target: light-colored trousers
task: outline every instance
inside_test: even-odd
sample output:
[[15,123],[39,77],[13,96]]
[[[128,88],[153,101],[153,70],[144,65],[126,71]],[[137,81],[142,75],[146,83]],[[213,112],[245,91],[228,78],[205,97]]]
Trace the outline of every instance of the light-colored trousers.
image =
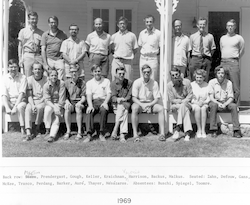
[[63,80],[65,80],[65,73],[64,60],[62,59],[55,60],[48,58],[47,60],[49,67],[56,69],[58,73],[58,79]]
[[46,129],[50,128],[50,135],[51,137],[55,137],[56,136],[59,129],[60,123],[60,116],[58,116],[54,114],[54,110],[51,106],[47,105],[46,104],[44,111],[44,117],[45,127]]
[[117,121],[121,122],[120,125],[120,133],[128,133],[128,111],[124,106],[123,104],[117,104],[116,116],[115,120],[116,118],[116,122],[119,122]]
[[24,52],[23,56],[23,60],[24,72],[25,76],[28,77],[32,75],[32,71],[34,62],[36,61],[43,65],[42,56],[39,54]]
[[133,73],[132,60],[129,59],[129,60],[124,59],[124,60],[117,59],[113,58],[112,65],[111,76],[112,74],[112,81],[115,80],[116,72],[116,68],[120,67],[124,67],[126,71],[125,75],[125,79],[126,78],[130,80],[133,81]]
[[[32,117],[34,114],[32,111],[32,107],[30,103],[28,103],[25,110],[25,128],[27,129],[31,129],[32,127]],[[37,110],[35,116],[36,114],[35,125],[40,125],[42,122],[44,113],[45,103],[43,102],[41,103],[36,105]]]
[[171,108],[173,111],[177,111],[177,125],[183,125],[184,132],[186,132],[192,130],[192,125],[190,115],[190,110],[185,103],[181,103],[183,104],[175,104],[171,106]]
[[142,72],[141,68],[146,64],[150,66],[152,71],[151,78],[154,79],[154,80],[159,82],[159,77],[158,75],[159,65],[157,56],[156,58],[148,58],[141,55],[140,58],[139,64],[140,70],[140,77],[142,77]]

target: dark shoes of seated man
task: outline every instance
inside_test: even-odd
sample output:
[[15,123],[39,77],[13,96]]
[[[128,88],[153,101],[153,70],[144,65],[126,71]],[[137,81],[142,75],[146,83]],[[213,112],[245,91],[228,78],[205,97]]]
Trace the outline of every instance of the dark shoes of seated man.
[[[236,138],[242,138],[242,134],[241,134],[240,130],[234,130],[233,137]],[[221,135],[221,130],[220,132],[217,130],[212,130],[214,131],[210,131],[212,132],[211,135],[212,138],[216,138],[220,133]]]
[[[110,133],[108,132],[100,132],[99,135],[99,139],[101,142],[105,142],[107,137],[110,137]],[[83,143],[87,143],[93,140],[93,135],[95,135],[95,133],[92,134],[88,132],[87,135],[87,136],[83,141]]]

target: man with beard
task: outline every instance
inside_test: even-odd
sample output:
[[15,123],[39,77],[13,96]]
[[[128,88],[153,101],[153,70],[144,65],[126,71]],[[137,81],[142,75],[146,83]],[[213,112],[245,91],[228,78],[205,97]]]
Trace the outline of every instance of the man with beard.
[[29,12],[28,15],[28,23],[29,23],[28,27],[21,29],[19,33],[18,38],[19,42],[18,47],[19,65],[24,68],[24,73],[27,77],[32,75],[32,66],[35,61],[37,61],[42,64],[41,47],[41,40],[43,32],[43,31],[38,28],[37,29],[38,18],[38,14],[35,12]]
[[140,67],[140,76],[142,77],[143,75],[141,71],[142,66],[146,64],[147,64],[151,67],[152,71],[152,75],[151,76],[154,80],[158,81],[159,78],[158,73],[158,57],[160,50],[160,38],[161,32],[157,29],[154,26],[155,19],[153,15],[149,15],[144,18],[144,20],[146,28],[140,32],[138,40],[138,44],[141,48],[140,53],[141,53],[140,58],[139,69]]
[[186,77],[187,73],[187,67],[189,60],[189,53],[191,49],[190,45],[190,41],[188,37],[182,33],[182,23],[179,19],[175,19],[172,24],[172,25],[174,32],[172,39],[172,64],[176,66],[180,69],[182,77]]
[[94,27],[95,31],[94,31],[87,36],[86,43],[87,50],[89,53],[89,66],[90,68],[95,64],[102,67],[102,76],[106,78],[108,76],[109,72],[109,62],[110,44],[111,36],[103,30],[103,20],[100,18],[96,18],[94,21]]
[[167,86],[168,94],[170,102],[170,108],[173,112],[177,112],[177,124],[176,129],[172,137],[173,140],[176,140],[181,137],[180,132],[183,125],[183,129],[185,133],[185,141],[189,141],[191,132],[192,130],[192,126],[190,116],[190,112],[192,108],[190,103],[192,99],[193,94],[191,84],[189,80],[181,77],[181,73],[179,68],[175,66],[173,66],[170,71],[171,79]]
[[165,141],[164,122],[164,110],[163,106],[159,104],[159,101],[161,97],[159,90],[158,83],[154,80],[151,78],[152,70],[150,66],[146,64],[142,67],[142,69],[143,77],[140,78],[134,81],[132,88],[132,100],[133,100],[131,121],[132,121],[133,134],[134,142],[140,142],[140,138],[138,134],[138,115],[143,112],[146,113],[158,113],[159,134],[158,139],[161,141]]
[[112,35],[110,45],[111,43],[111,50],[113,54],[112,69],[111,73],[113,81],[115,78],[116,73],[116,68],[119,67],[125,67],[126,71],[125,78],[129,79],[129,80],[133,81],[133,65],[132,65],[134,57],[137,51],[138,47],[137,39],[135,34],[127,30],[128,23],[128,19],[124,17],[120,17],[117,25],[119,29],[119,31]]
[[209,81],[209,77],[213,54],[216,48],[213,35],[209,33],[206,32],[205,29],[207,25],[207,19],[202,17],[200,17],[197,23],[197,25],[198,31],[190,36],[190,41],[192,57],[190,61],[189,68],[189,73],[191,81],[195,80],[193,75],[195,70],[198,69],[203,69],[207,71],[207,73],[205,81],[207,82]]
[[18,72],[19,66],[19,62],[15,59],[10,59],[8,62],[8,72],[4,77],[3,75],[2,88],[2,110],[5,110],[6,113],[12,115],[18,114],[18,118],[20,125],[21,129],[21,133],[24,134],[25,132],[24,128],[25,118],[25,113],[26,101],[25,96],[27,85],[27,78],[22,73]]
[[107,131],[107,134],[105,131],[107,120],[108,113],[109,109],[109,103],[111,96],[110,83],[109,79],[102,77],[101,72],[102,72],[101,67],[97,65],[93,65],[91,68],[92,73],[94,77],[86,83],[86,93],[88,106],[86,112],[86,127],[87,137],[84,141],[84,143],[88,143],[92,140],[92,136],[94,129],[94,116],[98,113],[100,113],[100,124],[99,137],[100,141],[106,141],[105,136],[110,135]]
[[72,23],[69,27],[69,29],[70,37],[62,42],[61,49],[60,47],[60,52],[62,52],[64,60],[65,72],[65,73],[66,78],[71,78],[70,69],[70,65],[76,66],[76,64],[78,64],[77,67],[79,67],[79,70],[80,78],[84,78],[84,62],[83,62],[85,54],[86,54],[86,48],[85,43],[84,41],[79,39],[77,36],[79,32],[79,28],[77,25],[73,24]]
[[236,103],[239,104],[240,98],[240,73],[239,60],[243,54],[244,52],[244,41],[243,37],[235,33],[236,26],[236,22],[233,18],[227,22],[226,26],[227,30],[227,34],[223,35],[220,39],[221,58],[221,65],[227,70],[229,75],[228,78],[233,83],[234,97]]
[[62,54],[60,50],[61,45],[64,40],[67,39],[67,35],[62,31],[58,28],[59,21],[57,17],[53,16],[48,18],[48,22],[49,24],[50,30],[47,31],[43,33],[42,38],[41,44],[42,46],[42,55],[44,66],[44,68],[48,75],[48,71],[52,69],[56,69],[58,73],[58,79],[63,80],[64,80],[65,77],[64,62]]
[[111,84],[111,88],[112,96],[111,96],[115,114],[116,114],[115,123],[111,136],[114,140],[118,138],[117,133],[120,126],[120,142],[126,142],[125,136],[127,135],[128,131],[128,113],[131,103],[132,82],[124,77],[125,75],[125,67],[121,67],[116,69],[116,73],[117,75],[115,79]]
[[[33,75],[28,77],[27,79],[28,83],[27,91],[28,99],[28,103],[25,110],[25,120],[26,136],[23,141],[28,141],[33,139],[35,137],[40,136],[40,126],[42,122],[44,113],[45,104],[43,96],[43,87],[44,85],[47,81],[47,77],[43,75],[43,66],[39,62],[35,62],[33,65]],[[35,127],[33,131],[34,132],[31,132],[32,126],[32,116],[34,115],[36,116],[35,121]]]
[[217,112],[219,111],[228,110],[231,112],[233,127],[234,132],[233,137],[237,138],[241,138],[242,136],[240,131],[240,127],[238,114],[237,105],[232,101],[234,100],[233,87],[232,82],[226,78],[225,67],[224,69],[223,65],[219,65],[219,66],[215,68],[215,76],[217,77],[209,81],[209,92],[210,100],[211,100],[209,104],[210,110],[210,130],[212,133],[212,137],[217,137],[218,132],[217,119]]

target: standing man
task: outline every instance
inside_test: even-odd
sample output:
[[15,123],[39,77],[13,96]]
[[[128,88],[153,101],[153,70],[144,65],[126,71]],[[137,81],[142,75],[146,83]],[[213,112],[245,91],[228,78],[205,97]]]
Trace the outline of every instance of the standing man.
[[112,63],[112,70],[111,72],[113,81],[115,78],[116,67],[125,67],[126,71],[125,78],[129,79],[129,80],[133,81],[133,69],[132,65],[135,53],[137,52],[138,46],[137,39],[135,34],[127,30],[128,20],[124,17],[120,17],[117,25],[119,29],[119,31],[112,35],[111,40],[111,49],[114,54],[113,57],[114,57]]
[[112,97],[111,97],[114,109],[114,111],[116,115],[115,121],[115,125],[114,127],[111,135],[112,139],[118,139],[117,134],[119,127],[120,129],[120,142],[126,142],[125,136],[128,134],[128,114],[131,103],[132,87],[132,82],[124,77],[126,72],[124,67],[121,67],[116,69],[116,77],[114,81],[112,81],[111,86]]
[[65,74],[66,78],[71,78],[70,69],[70,65],[72,65],[76,66],[76,64],[78,64],[80,77],[83,78],[84,78],[84,62],[83,62],[85,54],[86,54],[86,48],[85,43],[84,41],[79,39],[77,36],[79,32],[79,28],[77,25],[73,24],[72,23],[69,27],[69,29],[70,37],[62,42],[61,49],[60,47],[60,52],[62,52],[63,60],[64,58]]
[[181,77],[181,73],[178,67],[173,66],[171,69],[170,73],[171,77],[171,81],[167,84],[168,95],[170,103],[170,108],[173,112],[177,112],[177,123],[176,130],[173,135],[171,139],[176,140],[181,137],[180,136],[180,132],[183,126],[183,129],[185,133],[185,141],[189,141],[192,128],[191,120],[190,116],[192,107],[190,103],[192,99],[193,95],[191,84],[189,80]]
[[64,109],[65,110],[64,115],[65,122],[67,130],[65,135],[64,136],[64,140],[68,140],[70,138],[71,134],[71,114],[75,112],[76,114],[76,121],[78,129],[78,134],[77,132],[76,140],[80,140],[82,137],[82,128],[83,114],[84,104],[86,100],[86,90],[85,81],[79,77],[80,71],[79,73],[79,68],[77,67],[73,64],[70,65],[70,70],[71,78],[70,78],[65,81],[66,93],[66,99]]
[[217,118],[217,113],[218,111],[229,110],[231,113],[232,120],[234,133],[232,137],[241,138],[242,136],[240,130],[240,126],[238,113],[237,106],[234,102],[233,104],[234,96],[232,83],[230,80],[226,79],[226,73],[224,68],[223,65],[219,65],[219,66],[215,68],[215,78],[210,80],[209,83],[209,88],[210,88],[209,92],[210,100],[211,100],[209,104],[210,110],[210,130],[212,133],[212,137],[217,137],[218,133]]
[[172,24],[172,25],[174,32],[172,39],[172,64],[180,69],[182,77],[186,77],[187,75],[187,68],[189,60],[189,57],[191,49],[190,45],[190,41],[188,37],[182,33],[182,24],[181,20],[177,19],[175,19]]
[[193,76],[195,70],[198,69],[203,69],[207,71],[207,74],[205,80],[207,83],[209,79],[209,75],[211,67],[212,57],[214,52],[216,48],[213,35],[209,33],[206,32],[205,29],[207,25],[207,19],[202,17],[200,17],[197,24],[198,31],[190,36],[191,53],[192,57],[190,61],[189,70],[190,77],[191,81],[195,80]]
[[91,68],[92,73],[94,77],[86,83],[86,93],[88,106],[86,112],[87,116],[86,117],[86,125],[87,137],[84,141],[84,143],[86,143],[92,140],[92,136],[94,129],[94,116],[98,113],[100,113],[100,132],[99,137],[100,141],[106,141],[105,136],[106,135],[105,130],[107,121],[107,117],[109,109],[109,103],[111,96],[110,83],[109,79],[101,77],[101,73],[102,71],[100,66],[94,65]]
[[4,109],[7,114],[13,115],[18,114],[18,118],[20,125],[21,129],[21,133],[24,134],[25,132],[24,128],[25,118],[25,112],[26,102],[25,96],[27,85],[27,80],[26,76],[19,72],[18,73],[19,66],[19,62],[15,59],[10,59],[8,62],[8,72],[4,77],[3,75],[2,88],[2,109]]
[[41,40],[43,32],[43,31],[38,28],[37,27],[38,19],[38,15],[37,13],[32,11],[28,13],[28,27],[21,29],[18,36],[19,43],[18,46],[19,66],[24,69],[24,73],[27,77],[31,75],[32,75],[32,66],[35,61],[37,61],[42,64],[41,47]]
[[139,142],[140,140],[138,133],[138,117],[139,113],[145,112],[146,113],[157,113],[158,115],[159,132],[160,132],[158,139],[161,141],[165,141],[164,124],[165,120],[164,119],[164,110],[163,106],[159,104],[159,101],[161,97],[159,90],[158,83],[150,77],[152,72],[152,70],[149,65],[145,64],[142,68],[143,77],[140,78],[134,81],[132,88],[132,98],[133,102],[132,109],[131,121],[132,121],[133,134],[134,142]]
[[[39,62],[35,62],[33,65],[33,75],[29,76],[27,79],[28,85],[27,87],[28,103],[25,110],[25,121],[26,137],[23,141],[27,141],[31,140],[39,135],[40,135],[40,126],[43,120],[45,104],[43,96],[43,87],[44,85],[47,81],[47,77],[43,75],[43,66]],[[35,128],[32,133],[32,116],[35,115]]]
[[109,62],[110,42],[111,38],[110,34],[107,33],[103,31],[103,20],[100,18],[96,18],[94,21],[94,27],[95,31],[94,31],[87,36],[86,42],[86,46],[87,50],[89,53],[89,66],[90,68],[95,64],[102,67],[102,76],[106,78],[108,78],[107,77],[109,73]]
[[239,104],[240,98],[240,73],[239,60],[243,54],[244,50],[244,39],[239,35],[235,33],[235,30],[237,25],[235,20],[231,19],[226,23],[227,34],[222,36],[220,40],[221,58],[221,65],[223,65],[224,69],[227,70],[229,75],[228,78],[232,81],[233,85],[234,93],[234,99],[237,104]]
[[160,50],[160,36],[161,34],[159,30],[154,27],[155,18],[151,15],[149,15],[144,18],[144,20],[146,28],[140,32],[138,40],[138,45],[141,47],[140,54],[141,52],[139,65],[140,69],[140,76],[142,77],[143,75],[141,70],[142,66],[146,64],[150,66],[152,70],[151,78],[157,81],[158,81],[159,77],[158,74],[158,57]]
[[62,58],[62,53],[60,52],[60,48],[62,43],[67,37],[65,33],[59,29],[58,28],[59,21],[57,17],[53,16],[48,18],[48,22],[49,24],[50,30],[47,31],[43,33],[41,45],[42,45],[42,55],[44,66],[44,68],[48,75],[48,73],[49,69],[56,69],[58,73],[58,79],[63,80],[65,76],[64,63],[63,56]]

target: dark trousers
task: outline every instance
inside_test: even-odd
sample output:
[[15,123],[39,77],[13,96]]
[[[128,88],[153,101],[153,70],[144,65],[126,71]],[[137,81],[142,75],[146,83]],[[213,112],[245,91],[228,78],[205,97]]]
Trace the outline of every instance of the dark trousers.
[[221,64],[223,67],[228,73],[228,74],[227,78],[232,81],[233,85],[234,94],[234,98],[237,105],[239,105],[240,97],[240,73],[239,64],[238,60],[228,59],[222,59],[221,62]]
[[104,131],[106,126],[108,113],[108,109],[107,111],[104,107],[100,107],[100,105],[105,101],[103,100],[94,100],[93,103],[94,111],[86,115],[86,129],[87,133],[88,133],[92,134],[94,131],[94,116],[99,113],[100,113],[100,133],[105,134],[103,133]]
[[89,59],[89,64],[90,68],[95,64],[102,67],[102,76],[106,78],[109,74],[109,57],[106,55],[91,53],[90,52]]
[[[222,111],[219,107],[218,109],[218,104],[213,102],[212,102],[209,103],[210,111],[210,130],[216,130],[218,129],[217,124],[217,113],[218,111]],[[239,122],[237,106],[235,103],[231,103],[223,110],[229,110],[231,113],[232,120],[233,126],[233,130],[240,130],[240,126]]]
[[209,80],[209,75],[211,67],[211,60],[207,58],[205,58],[193,56],[190,61],[189,68],[189,77],[191,81],[194,81],[195,79],[193,75],[194,75],[194,71],[198,69],[202,69],[207,71],[205,80],[207,83]]

